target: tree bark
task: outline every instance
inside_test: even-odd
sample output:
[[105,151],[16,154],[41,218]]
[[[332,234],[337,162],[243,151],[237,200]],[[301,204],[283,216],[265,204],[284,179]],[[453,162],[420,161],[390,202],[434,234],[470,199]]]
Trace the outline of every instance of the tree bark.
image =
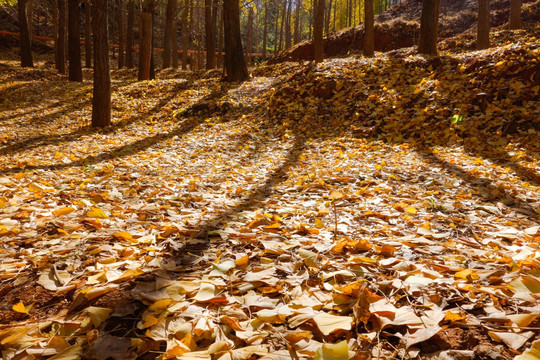
[[164,39],[163,65],[163,68],[167,68],[171,66],[172,62],[173,37],[176,42],[176,37],[174,33],[175,24],[176,18],[176,4],[177,0],[168,0],[167,3],[165,24]]
[[52,9],[53,31],[54,45],[55,59],[55,67],[57,63],[58,65],[58,0],[53,0],[52,3]]
[[84,0],[85,14],[85,68],[92,68],[92,49],[91,26],[91,7],[90,0]]
[[288,0],[288,1],[285,25],[285,49],[288,49],[287,50],[291,48],[292,37],[291,30],[291,22],[292,4],[292,0]]
[[224,47],[224,26],[222,12],[223,14],[223,9],[220,5],[219,10],[219,16],[217,17],[219,22],[218,29],[218,37],[217,52],[218,50],[217,62],[218,68],[223,68],[224,66],[223,45]]
[[178,48],[178,40],[177,36],[178,32],[178,28],[177,13],[178,13],[177,6],[177,0],[174,0],[175,5],[174,10],[173,32],[173,33],[171,37],[172,57],[172,67],[176,69],[177,69],[179,65]]
[[509,26],[511,30],[516,30],[521,28],[521,6],[522,1],[520,0],[511,0],[510,5],[510,22]]
[[301,40],[300,27],[300,11],[302,4],[302,0],[296,0],[295,7],[294,31],[293,40],[294,44],[298,44]]
[[263,31],[262,50],[262,61],[264,61],[266,57],[267,52],[267,48],[268,28],[268,20],[269,6],[267,3],[265,10],[264,22],[263,27]]
[[56,60],[57,58],[56,67],[59,73],[64,75],[66,71],[65,67],[66,39],[66,0],[58,0],[58,30],[57,49]]
[[422,54],[433,55],[437,55],[438,20],[440,8],[440,0],[423,0],[419,41],[418,52]]
[[153,15],[152,13],[153,9],[153,0],[146,0],[141,13],[140,20],[140,33],[139,40],[140,44],[139,48],[139,65],[138,80],[149,80],[151,76],[152,45],[152,37]]
[[79,0],[69,0],[68,7],[68,45],[69,67],[68,79],[71,81],[82,82],[82,76],[81,53],[80,49],[79,22],[80,5]]
[[111,125],[111,89],[110,76],[108,31],[107,20],[107,0],[92,0],[93,48],[94,46],[94,80],[92,110],[92,127],[106,127]]
[[247,66],[251,66],[251,55],[252,51],[253,35],[253,23],[254,13],[253,8],[254,7],[250,6],[248,12],[247,34],[246,35],[246,55],[245,53],[246,62]]
[[478,12],[477,42],[477,49],[480,50],[486,49],[490,47],[489,35],[490,29],[490,0],[478,0],[479,9]]
[[249,80],[249,75],[245,61],[241,42],[240,19],[239,0],[224,0],[223,5],[224,32],[225,48],[225,58],[226,80],[230,82],[241,81]]
[[18,13],[20,32],[20,44],[21,66],[24,67],[34,67],[33,62],[31,48],[31,38],[29,25],[28,20],[28,10],[29,0],[18,0]]
[[133,40],[134,28],[135,8],[135,4],[134,0],[129,0],[128,5],[127,31],[126,42],[126,67],[129,69],[133,68]]
[[365,0],[364,3],[365,25],[364,40],[364,56],[369,57],[374,57],[374,7],[373,0]]
[[313,31],[314,53],[314,58],[315,62],[322,62],[324,58],[323,30],[324,26],[324,11],[325,9],[324,0],[314,0],[314,24]]
[[216,46],[215,41],[215,29],[216,25],[215,8],[215,1],[209,0],[204,0],[205,35],[206,35],[206,69],[214,69],[216,66],[216,61],[215,50]]
[[184,5],[182,16],[182,69],[185,70],[187,69],[188,58],[189,38],[188,20],[189,14],[189,4],[190,0],[185,0]]
[[124,4],[123,0],[118,0],[118,12],[117,16],[118,26],[118,43],[119,47],[118,52],[119,50],[118,59],[118,70],[125,66],[125,58],[124,56],[125,52],[124,33],[125,35],[124,22]]

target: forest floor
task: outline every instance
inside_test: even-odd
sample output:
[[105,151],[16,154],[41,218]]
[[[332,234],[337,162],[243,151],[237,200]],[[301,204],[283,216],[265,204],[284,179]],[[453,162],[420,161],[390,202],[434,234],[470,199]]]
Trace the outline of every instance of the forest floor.
[[368,59],[357,57],[328,60],[319,65],[286,63],[254,69],[252,80],[240,85],[220,82],[214,72],[195,74],[167,69],[158,74],[160,80],[137,82],[134,71],[113,71],[113,127],[102,131],[90,128],[92,82],[70,83],[42,61],[33,69],[21,69],[15,61],[0,60],[0,348],[3,359],[171,359],[365,359],[369,358],[510,359],[533,347],[540,352],[540,114],[539,27],[528,31],[495,33],[499,45],[489,50],[423,58],[406,49]]

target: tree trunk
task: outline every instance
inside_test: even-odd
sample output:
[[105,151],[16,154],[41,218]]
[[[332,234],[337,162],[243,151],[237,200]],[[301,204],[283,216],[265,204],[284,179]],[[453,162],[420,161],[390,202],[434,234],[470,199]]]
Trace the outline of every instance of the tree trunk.
[[418,52],[422,54],[437,55],[438,20],[440,8],[440,0],[423,0],[419,41]]
[[252,51],[253,35],[253,21],[254,15],[253,8],[254,7],[250,6],[248,12],[247,34],[246,35],[246,55],[245,53],[246,62],[247,66],[251,66],[251,55]]
[[218,68],[223,68],[224,66],[223,45],[224,47],[224,26],[222,12],[223,14],[223,9],[220,5],[219,10],[219,15],[217,18],[219,22],[218,29],[218,42],[217,49],[218,53],[217,60]]
[[167,68],[171,66],[172,61],[172,57],[173,37],[176,39],[174,32],[174,26],[176,15],[176,0],[168,0],[167,3],[165,24],[164,37],[163,67],[163,68]]
[[68,79],[71,81],[82,82],[82,76],[81,53],[80,49],[79,22],[80,5],[79,0],[69,0],[68,7],[68,45],[69,67]]
[[172,55],[172,64],[173,68],[177,69],[179,65],[178,48],[178,41],[177,37],[178,31],[177,12],[178,14],[177,5],[177,0],[174,0],[175,5],[174,10],[173,33],[171,37]]
[[279,51],[283,50],[284,40],[284,27],[286,22],[287,10],[287,4],[288,0],[283,0],[283,8],[281,14],[282,14],[281,19],[280,27],[279,42]]
[[315,62],[322,62],[324,58],[323,30],[324,26],[324,12],[325,8],[324,4],[324,0],[314,0],[314,26],[313,31],[314,53],[314,58]]
[[55,67],[57,63],[58,65],[58,55],[59,57],[58,48],[58,0],[53,0],[52,4],[53,32],[54,43],[55,61]]
[[124,36],[125,32],[124,25],[124,4],[123,0],[118,0],[118,12],[117,16],[118,24],[118,43],[119,47],[118,64],[118,69],[120,69],[124,66],[124,62],[125,58],[124,57],[125,51]]
[[111,89],[109,59],[109,47],[107,17],[107,0],[92,0],[93,48],[94,46],[94,79],[92,109],[92,127],[106,127],[111,125]]
[[511,0],[510,5],[510,22],[509,26],[511,30],[521,29],[521,6],[522,1],[520,0]]
[[66,43],[66,0],[58,0],[58,30],[57,49],[56,60],[57,58],[56,66],[58,73],[63,74],[66,72],[65,66],[65,55],[66,51],[65,47]]
[[139,48],[139,65],[138,80],[149,80],[151,71],[152,47],[152,36],[153,16],[151,10],[153,10],[153,0],[146,0],[143,7],[140,18],[140,33],[139,40],[140,44]]
[[189,32],[188,28],[189,4],[190,0],[185,0],[184,7],[182,15],[182,69],[185,70],[187,69],[188,58],[189,38]]
[[28,10],[29,0],[18,0],[18,13],[20,32],[20,42],[21,64],[22,67],[34,67],[33,62],[31,48],[31,38],[28,20]]
[[241,42],[240,19],[239,0],[224,0],[223,5],[224,32],[225,48],[225,58],[226,80],[230,82],[241,81],[249,80],[249,75],[245,61]]
[[205,4],[204,12],[205,24],[206,46],[206,69],[214,69],[216,66],[216,61],[215,50],[216,46],[215,41],[215,35],[216,19],[215,14],[216,10],[215,5],[216,2],[211,0],[204,0],[204,6]]
[[91,7],[90,0],[84,0],[85,14],[85,68],[92,68],[92,49],[91,26]]
[[291,47],[292,36],[291,35],[291,16],[292,8],[291,10],[292,4],[292,0],[290,0],[286,3],[288,3],[287,7],[287,11],[285,25],[285,49],[290,49]]
[[278,28],[279,16],[279,8],[276,3],[276,15],[274,23],[275,24],[274,33],[274,54],[277,54],[279,51],[278,34],[279,26]]
[[264,22],[263,27],[263,31],[262,50],[262,61],[264,61],[266,57],[267,52],[267,48],[268,28],[268,20],[269,6],[267,3],[265,10]]
[[128,5],[127,31],[126,42],[126,67],[129,69],[133,68],[133,40],[134,28],[135,8],[135,4],[134,0],[129,0]]
[[374,7],[373,0],[365,0],[364,3],[365,25],[364,40],[364,56],[369,57],[374,57]]
[[295,45],[301,41],[300,26],[300,10],[302,5],[302,1],[300,0],[296,0],[295,16],[294,23],[294,32],[293,41]]
[[326,11],[325,18],[325,27],[324,32],[325,34],[329,34],[330,24],[330,20],[332,7],[333,1],[331,0],[329,0],[329,3]]
[[478,0],[479,9],[478,14],[477,44],[477,49],[480,50],[486,49],[490,47],[489,35],[490,29],[490,0]]

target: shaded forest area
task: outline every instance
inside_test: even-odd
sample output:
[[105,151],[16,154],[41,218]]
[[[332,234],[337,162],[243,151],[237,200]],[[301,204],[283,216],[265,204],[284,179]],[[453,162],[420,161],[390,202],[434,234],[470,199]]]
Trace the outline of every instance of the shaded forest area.
[[[118,2],[94,1],[97,19],[92,40],[101,44],[86,67],[86,45],[79,44],[80,76],[71,67],[67,42],[59,61],[58,41],[31,40],[31,67],[23,62],[20,38],[0,33],[0,357],[5,360],[32,359],[159,359],[258,360],[439,359],[540,360],[540,0],[523,0],[517,20],[508,0],[404,1],[322,1],[323,17],[315,16],[318,1],[237,3],[238,27],[219,24],[221,4],[217,8],[213,50],[228,49],[229,55],[207,60],[204,2],[179,2],[176,44],[170,43],[170,63],[164,58],[166,2],[155,2],[152,43],[139,53],[144,12],[137,12],[131,66],[117,47]],[[47,2],[35,2],[29,28],[33,35],[56,38]],[[0,0],[0,31],[19,32],[17,2]],[[426,32],[426,3],[440,5],[437,25]],[[183,38],[183,4],[198,4],[187,18],[191,34]],[[85,35],[84,8],[80,7],[79,38]],[[227,77],[233,70],[246,77],[239,82]],[[101,86],[109,84],[108,94],[96,88],[97,75]],[[245,75],[234,59],[245,59]],[[271,30],[263,47],[264,23]],[[190,57],[182,60],[183,49],[189,49]],[[305,4],[297,14],[295,4]]]

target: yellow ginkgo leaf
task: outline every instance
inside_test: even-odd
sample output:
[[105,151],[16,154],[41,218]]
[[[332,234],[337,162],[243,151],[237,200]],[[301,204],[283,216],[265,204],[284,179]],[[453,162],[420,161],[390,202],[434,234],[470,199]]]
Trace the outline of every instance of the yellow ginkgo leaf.
[[471,269],[465,269],[454,274],[455,277],[459,279],[467,280],[471,281],[472,280],[477,280],[480,278],[479,277],[476,272],[475,272]]
[[53,211],[53,213],[55,216],[59,216],[66,215],[76,210],[72,207],[62,207],[64,208],[60,208]]
[[99,208],[95,207],[91,207],[91,211],[90,209],[87,213],[87,216],[91,218],[102,218],[104,219],[109,217],[104,211]]
[[336,344],[325,344],[320,347],[317,351],[315,355],[315,360],[349,360],[349,355],[348,344],[346,340],[344,340]]
[[417,211],[416,208],[414,206],[409,206],[405,211],[409,214],[415,215],[416,213],[417,215]]
[[133,237],[131,233],[124,231],[118,231],[120,232],[115,232],[113,235],[113,237],[120,239],[129,240],[131,240]]
[[316,228],[320,229],[324,227],[324,223],[318,218],[315,218],[315,224]]
[[329,196],[329,198],[333,201],[342,199],[344,196],[345,195],[341,192],[336,190],[333,190]]
[[25,306],[22,301],[20,301],[20,302],[16,304],[11,308],[15,311],[19,313],[21,313],[28,314],[30,309],[32,308],[32,305],[26,306]]

